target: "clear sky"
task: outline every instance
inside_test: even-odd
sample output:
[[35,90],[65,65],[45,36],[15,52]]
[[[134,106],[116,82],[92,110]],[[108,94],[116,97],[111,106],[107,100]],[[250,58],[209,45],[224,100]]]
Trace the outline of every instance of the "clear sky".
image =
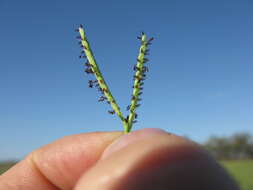
[[155,38],[152,46],[148,64],[149,72],[145,82],[142,105],[137,112],[139,116],[138,123],[134,125],[134,130],[146,127],[158,127],[180,135],[185,135],[199,142],[203,142],[211,135],[227,135],[243,131],[253,133],[253,26],[253,0],[158,0],[154,1],[134,0],[99,0],[77,0],[73,1],[61,0],[45,0],[41,1],[31,0],[18,1],[0,0],[0,156],[0,160],[9,159],[20,159],[34,149],[64,136],[83,132],[100,131],[122,130],[121,121],[115,116],[111,116],[106,112],[111,108],[106,104],[97,102],[99,95],[98,90],[87,88],[87,82],[90,77],[84,74],[82,61],[78,59],[80,50],[77,44],[75,29],[82,23],[85,27],[89,41],[101,70],[113,94],[123,111],[130,101],[133,72],[132,68],[136,61],[138,50],[140,44],[136,37],[141,31],[145,31],[149,37]]

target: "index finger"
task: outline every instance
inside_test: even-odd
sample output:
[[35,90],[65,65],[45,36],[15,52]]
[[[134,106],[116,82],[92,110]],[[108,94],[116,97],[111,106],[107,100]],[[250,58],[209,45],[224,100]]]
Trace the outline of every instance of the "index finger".
[[65,137],[41,148],[31,153],[23,160],[2,175],[0,177],[0,189],[17,190],[35,190],[56,190],[60,189],[65,190],[71,190],[80,177],[82,175],[98,161],[104,150],[104,149],[122,134],[121,132],[94,132],[92,133],[86,133],[75,135]]

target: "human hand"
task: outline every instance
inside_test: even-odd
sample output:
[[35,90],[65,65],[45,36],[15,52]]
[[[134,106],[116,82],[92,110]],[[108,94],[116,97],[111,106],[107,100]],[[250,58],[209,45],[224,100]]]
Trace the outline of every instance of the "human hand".
[[198,145],[184,138],[161,131],[157,129],[144,129],[124,135],[120,132],[103,132],[87,133],[65,137],[59,140],[34,151],[22,161],[0,176],[0,190],[86,190],[189,190],[237,190],[239,189],[235,183],[220,165],[213,159]]

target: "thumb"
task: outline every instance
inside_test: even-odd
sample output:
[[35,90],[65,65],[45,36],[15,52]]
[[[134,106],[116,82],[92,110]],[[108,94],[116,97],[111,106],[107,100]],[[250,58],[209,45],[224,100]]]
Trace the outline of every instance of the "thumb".
[[196,144],[186,139],[162,131],[157,129],[145,129],[130,133],[121,137],[106,149],[102,157],[97,164],[81,177],[75,189],[76,190],[88,189],[99,190],[103,189],[106,190],[138,190],[142,189],[149,190],[153,189],[160,190],[168,189],[175,190],[204,190],[238,190],[237,186],[221,166]]

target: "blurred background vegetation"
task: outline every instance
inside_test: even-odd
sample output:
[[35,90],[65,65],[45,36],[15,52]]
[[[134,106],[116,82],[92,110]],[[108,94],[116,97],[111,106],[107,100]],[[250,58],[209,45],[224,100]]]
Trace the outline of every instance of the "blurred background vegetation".
[[207,142],[204,143],[204,146],[216,159],[221,160],[241,160],[252,159],[253,157],[253,136],[247,133],[237,133],[229,137],[221,137],[213,136],[209,138]]
[[225,167],[239,184],[242,190],[253,190],[253,182],[252,177],[253,179],[253,136],[248,133],[244,132],[242,133],[237,133],[233,135],[228,137],[224,137],[212,136],[203,144],[204,148],[208,150],[217,160],[220,160],[221,164]]

